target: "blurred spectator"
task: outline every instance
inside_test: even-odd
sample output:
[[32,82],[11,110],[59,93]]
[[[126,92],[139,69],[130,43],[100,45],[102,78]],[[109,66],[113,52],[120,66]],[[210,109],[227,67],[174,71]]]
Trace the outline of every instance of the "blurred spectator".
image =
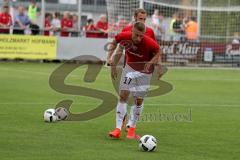
[[108,24],[106,15],[100,15],[100,18],[96,25],[96,27],[100,33],[97,33],[99,39],[100,38],[107,38],[108,36]]
[[53,35],[58,36],[60,36],[61,25],[60,14],[59,12],[55,12],[53,15],[53,20],[52,18],[51,24],[53,28]]
[[97,32],[96,34],[97,30],[95,26],[94,27],[94,23],[93,19],[89,19],[88,18],[87,23],[84,27],[84,30],[86,34],[87,39],[88,38],[94,38],[98,37]]
[[186,37],[188,41],[196,41],[197,39],[198,25],[196,21],[196,17],[194,17],[192,16],[189,21],[185,24],[185,29]]
[[108,21],[108,37],[113,38],[114,38],[117,33],[121,32],[121,29],[120,31],[117,25],[119,23],[114,23],[116,22],[112,19],[111,21]]
[[70,17],[70,13],[66,11],[66,13],[65,11],[62,19],[61,22],[61,35],[62,37],[66,37],[70,36],[70,34],[73,29],[73,22],[71,18]]
[[15,19],[15,15],[16,11],[14,11],[18,9],[15,7],[14,8],[14,3],[13,2],[17,1],[15,0],[2,0],[3,2],[1,7],[6,6],[8,6],[9,10],[9,14],[11,15],[12,23],[16,22],[15,21],[14,17]]
[[123,30],[122,29],[126,27],[128,24],[128,23],[125,17],[123,16],[119,16],[118,18],[118,22],[116,24],[117,29],[119,32]]
[[161,32],[160,22],[160,18],[159,11],[158,9],[155,9],[153,15],[151,17],[151,24],[152,24],[155,35],[158,34],[159,30]]
[[40,25],[41,27],[43,23],[42,20],[41,10],[38,8],[37,9],[37,14],[36,21],[34,23],[40,27]]
[[37,8],[36,1],[34,0],[29,1],[31,2],[31,3],[28,8],[28,16],[31,21],[35,23],[36,23],[37,19]]
[[154,12],[154,13],[151,18],[151,23],[153,27],[154,33],[157,39],[159,40],[163,39],[164,35],[166,31],[166,27],[163,22],[164,17],[163,16],[159,14],[159,10],[157,8]]
[[175,41],[183,41],[185,36],[184,37],[184,32],[183,19],[180,15],[179,13],[176,17],[175,23],[174,21],[172,28],[173,26],[173,30],[175,33],[173,39]]
[[7,5],[3,5],[2,13],[0,13],[0,33],[3,34],[9,34],[10,32],[10,27],[12,24],[12,19],[10,14],[9,13],[9,6]]
[[[36,17],[33,18],[35,19],[30,19],[31,23],[29,27],[30,27],[31,30],[31,34],[34,35],[39,35],[40,31],[40,25],[41,27],[43,23],[42,20],[41,11],[38,7],[37,9],[36,13]],[[29,11],[28,14],[29,16]]]
[[31,35],[39,35],[40,31],[40,27],[36,24],[34,23],[30,23],[29,27],[31,30]]
[[27,27],[31,22],[29,18],[25,13],[25,10],[23,6],[19,6],[18,8],[18,12],[16,16],[16,21],[15,19],[13,34],[24,34],[25,29],[27,29]]
[[50,32],[53,28],[51,24],[52,16],[50,13],[46,13],[45,15],[44,30],[44,34],[45,36],[49,36],[50,34]]
[[170,32],[171,39],[170,37],[171,41],[175,40],[174,39],[175,33],[173,27],[173,25],[176,21],[177,17],[177,13],[174,13],[172,16],[172,17],[169,28]]
[[71,34],[72,37],[78,37],[78,16],[75,14],[72,15],[73,27],[73,32]]
[[237,32],[235,32],[234,35],[232,42],[232,44],[240,44],[240,40],[239,33]]

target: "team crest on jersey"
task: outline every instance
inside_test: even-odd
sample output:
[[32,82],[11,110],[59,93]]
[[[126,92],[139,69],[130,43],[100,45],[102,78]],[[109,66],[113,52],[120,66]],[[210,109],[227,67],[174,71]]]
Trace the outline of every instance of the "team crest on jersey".
[[133,45],[132,46],[132,47],[127,50],[129,53],[133,55],[141,58],[142,56],[143,58],[143,55],[136,53],[136,52],[138,48],[137,46]]
[[132,45],[132,50],[135,51],[139,48],[138,47],[134,45]]
[[142,58],[144,56],[139,54],[138,53],[132,52],[129,50],[128,51],[129,53],[135,56]]

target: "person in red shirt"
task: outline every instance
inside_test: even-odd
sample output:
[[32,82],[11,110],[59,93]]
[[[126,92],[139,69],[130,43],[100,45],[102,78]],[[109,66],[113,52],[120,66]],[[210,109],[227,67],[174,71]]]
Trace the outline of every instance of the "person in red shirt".
[[[133,23],[131,23],[124,28],[123,27],[122,32],[124,32],[131,31],[133,26],[131,25],[136,22],[140,22],[145,23],[147,14],[145,10],[141,8],[139,8],[135,10],[134,15],[134,19]],[[146,25],[146,30],[145,35],[150,37],[151,38],[156,41],[153,29],[147,26]]]
[[[134,13],[134,21],[128,25],[124,28],[123,27],[122,32],[131,32],[133,27],[132,24],[136,22],[140,22],[145,23],[147,14],[145,10],[141,8],[137,9],[136,9]],[[151,28],[146,26],[146,32],[143,34],[151,38],[155,41],[156,41],[155,37],[154,32]],[[108,55],[107,58],[107,64],[111,65],[112,61],[112,55]]]
[[96,25],[97,30],[98,28],[99,33],[97,34],[98,36],[98,38],[107,38],[108,36],[108,24],[106,15],[101,15],[99,20]]
[[3,7],[3,11],[0,15],[0,33],[3,34],[9,34],[10,30],[10,26],[12,25],[12,19],[10,14],[9,13],[9,7],[8,5],[4,5]]
[[[116,128],[111,132],[109,132],[109,136],[113,138],[120,138],[122,128],[124,119],[127,112],[127,101],[131,92],[134,98],[134,105],[136,106],[132,112],[132,117],[130,117],[132,120],[127,134],[127,138],[132,139],[136,139],[137,137],[135,133],[136,124],[142,111],[143,107],[143,100],[150,86],[150,82],[152,73],[154,68],[154,64],[157,60],[159,78],[163,75],[163,71],[161,67],[160,48],[158,44],[152,39],[145,35],[146,28],[144,23],[140,22],[134,22],[132,32],[123,32],[115,36],[115,38],[108,49],[111,55],[115,50],[117,48],[113,61],[111,65],[111,75],[113,80],[116,80],[117,76],[117,71],[116,67],[121,57],[124,49],[126,56],[126,64],[123,70],[119,86],[119,99],[118,103],[116,107]],[[119,47],[116,46],[119,45]]]
[[51,26],[52,15],[48,13],[45,14],[44,30],[44,35],[47,36],[51,35],[50,34],[50,32],[53,28],[52,24]]
[[64,12],[63,19],[62,17],[61,24],[61,30],[62,30],[61,32],[61,36],[64,37],[69,37],[71,32],[73,29],[73,22],[71,18],[70,17],[70,13],[68,12]]
[[94,27],[94,23],[93,19],[89,19],[88,18],[87,23],[84,27],[84,28],[86,35],[87,38],[97,38],[98,36],[96,32],[97,32],[97,30],[95,26]]
[[[133,22],[128,25],[124,28],[123,27],[122,32],[131,32],[133,28],[133,24],[136,22],[140,22],[145,23],[146,19],[147,13],[144,9],[140,8],[139,8],[135,10],[133,17]],[[144,34],[144,35],[149,37],[155,41],[156,41],[155,37],[154,32],[151,27],[146,26],[146,30]],[[111,52],[107,57],[107,64],[111,65],[112,61],[112,57]],[[130,125],[132,120],[131,118],[128,118],[128,123],[126,125],[126,131],[128,131],[129,127],[130,129]],[[131,108],[130,117],[133,117],[133,112],[136,108],[136,107],[134,104]],[[124,118],[124,122],[122,123],[125,123],[126,118]],[[126,58],[125,56],[125,62],[126,60],[127,56]]]

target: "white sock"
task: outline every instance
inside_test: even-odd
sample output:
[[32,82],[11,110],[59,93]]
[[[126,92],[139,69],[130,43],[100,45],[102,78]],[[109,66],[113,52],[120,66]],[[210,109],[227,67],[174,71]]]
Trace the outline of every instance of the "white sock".
[[131,127],[136,128],[136,124],[139,119],[141,113],[143,109],[143,104],[140,106],[132,105],[134,106],[132,106],[130,111],[130,115],[127,126],[129,125]]
[[127,103],[124,103],[118,102],[116,109],[116,128],[119,128],[121,131],[121,128],[123,121],[125,114],[126,116],[127,108]]
[[132,120],[134,116],[134,111],[136,107],[136,105],[132,105],[130,109],[130,113],[128,119],[128,123],[126,125],[127,127],[131,127],[130,126],[132,122]]

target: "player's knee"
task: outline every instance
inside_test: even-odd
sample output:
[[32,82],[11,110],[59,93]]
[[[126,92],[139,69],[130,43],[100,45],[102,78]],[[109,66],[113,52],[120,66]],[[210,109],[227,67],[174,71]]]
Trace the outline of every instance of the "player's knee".
[[139,97],[135,99],[135,103],[137,106],[141,106],[143,102],[143,98],[141,97]]
[[125,95],[120,95],[120,99],[119,97],[120,102],[125,103],[127,102],[128,97]]
[[129,95],[129,91],[121,91],[119,97],[119,101],[123,103],[126,103],[128,99]]

